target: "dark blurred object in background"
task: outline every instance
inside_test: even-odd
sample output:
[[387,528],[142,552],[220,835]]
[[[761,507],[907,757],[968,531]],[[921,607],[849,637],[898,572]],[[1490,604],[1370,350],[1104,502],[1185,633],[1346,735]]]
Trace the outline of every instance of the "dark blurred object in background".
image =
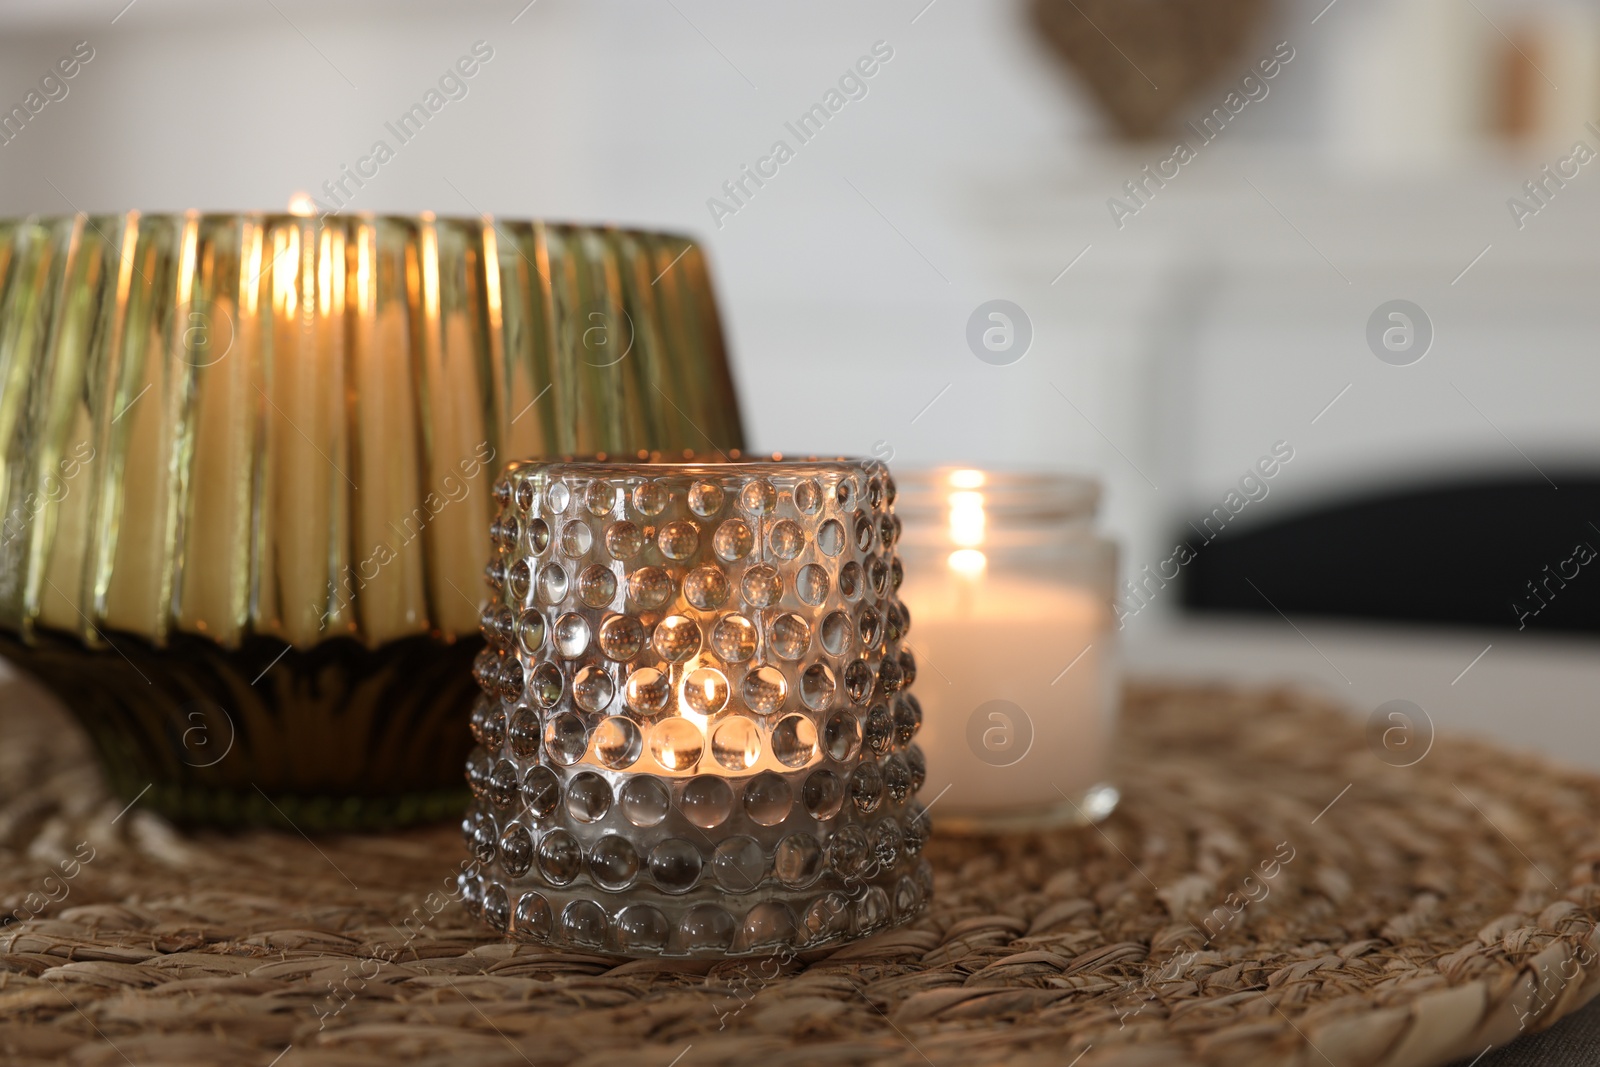
[[1501,478],[1365,496],[1270,523],[1240,529],[1207,527],[1203,517],[1183,534],[1197,556],[1184,568],[1182,601],[1189,610],[1323,616],[1483,626],[1533,631],[1600,631],[1600,479],[1592,475],[1550,473],[1559,490],[1541,478]]
[[1123,137],[1132,140],[1152,137],[1167,131],[1193,94],[1224,79],[1256,32],[1269,7],[1265,0],[1032,0],[1032,22],[1055,53],[1083,80]]

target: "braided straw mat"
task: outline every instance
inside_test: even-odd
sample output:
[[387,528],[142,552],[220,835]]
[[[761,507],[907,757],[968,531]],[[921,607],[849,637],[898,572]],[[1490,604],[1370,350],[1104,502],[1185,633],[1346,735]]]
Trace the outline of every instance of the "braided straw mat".
[[311,840],[291,832],[186,835],[106,794],[81,735],[31,689],[14,682],[0,694],[0,906],[23,915],[0,928],[0,1062],[303,1064],[708,1065],[1053,1063],[1094,1067],[1155,1064],[1435,1065],[1551,1025],[1597,992],[1600,779],[1476,743],[1439,740],[1417,765],[1397,769],[1377,759],[1358,721],[1337,707],[1291,692],[1143,686],[1128,692],[1117,775],[1125,801],[1103,827],[973,839],[933,835],[936,901],[914,924],[808,960],[628,962],[501,942],[443,894],[465,853],[457,827]]

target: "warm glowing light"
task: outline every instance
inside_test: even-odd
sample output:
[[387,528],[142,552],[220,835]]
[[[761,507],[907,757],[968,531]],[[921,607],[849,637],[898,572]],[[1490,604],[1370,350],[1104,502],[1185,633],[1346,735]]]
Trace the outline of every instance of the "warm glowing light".
[[440,288],[438,266],[438,255],[437,232],[432,224],[432,213],[423,212],[419,217],[426,223],[421,229],[421,253],[423,302],[426,319],[429,323],[438,322],[439,312]]
[[[329,315],[332,309],[335,289],[333,277],[335,258],[332,247],[332,230],[324,230],[317,251],[317,306],[319,314],[325,317]],[[338,261],[342,262],[343,257],[339,256]]]
[[985,501],[983,493],[972,491],[962,491],[949,494],[947,499],[952,511],[983,511]]
[[981,551],[969,548],[953,551],[948,558],[948,564],[951,570],[966,576],[976,576],[984,571],[987,562],[985,554]]
[[261,287],[258,283],[264,269],[263,258],[264,254],[263,231],[262,226],[250,225],[247,229],[248,236],[245,243],[247,251],[241,263],[241,272],[246,280],[242,286],[245,309],[251,315],[256,314],[259,308],[260,293]]
[[956,544],[967,548],[983,544],[986,522],[984,494],[972,491],[951,492],[948,497],[950,538]]
[[758,761],[760,756],[759,741],[753,732],[747,740],[740,759],[743,768],[747,769],[754,766]]
[[948,479],[950,486],[957,489],[976,489],[982,487],[986,481],[986,477],[983,471],[972,469],[961,469],[950,472]]
[[[711,716],[707,714],[697,711],[689,699],[689,692],[691,687],[686,678],[677,686],[677,716],[693,725],[703,733],[708,728]],[[700,687],[694,687],[697,691]]]
[[316,213],[316,207],[315,202],[309,194],[303,191],[296,191],[289,200],[287,210],[289,214],[299,217],[313,217]]
[[[375,252],[375,232],[372,227],[363,225],[358,232],[357,241],[357,280],[358,306],[361,312],[370,314],[375,306],[374,268],[373,263]],[[493,290],[498,294],[498,284]],[[490,271],[491,276],[497,273]]]
[[296,314],[299,303],[296,282],[299,257],[299,230],[295,228],[277,230],[274,235],[275,248],[272,259],[273,305],[284,318],[291,318]]
[[[502,327],[503,313],[500,282],[500,272],[496,270],[484,271],[485,293],[491,327],[497,333]],[[483,228],[484,258],[485,263],[499,263],[498,236],[493,225],[486,223]]]
[[[191,214],[185,218],[181,247],[179,271],[178,303],[180,307],[187,307],[191,301],[198,244],[199,219]],[[183,334],[187,338],[189,333]]]

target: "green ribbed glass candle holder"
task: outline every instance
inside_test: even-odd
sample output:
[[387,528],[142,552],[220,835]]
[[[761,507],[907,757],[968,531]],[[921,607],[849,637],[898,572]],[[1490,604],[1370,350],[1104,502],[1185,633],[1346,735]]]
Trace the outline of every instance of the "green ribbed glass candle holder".
[[393,824],[460,812],[480,605],[485,603],[480,552],[496,507],[490,487],[510,456],[631,455],[742,447],[741,424],[704,257],[689,239],[639,231],[488,219],[127,214],[0,221],[0,505],[0,652],[46,682],[89,729],[118,792],[189,823],[292,822],[308,828]]

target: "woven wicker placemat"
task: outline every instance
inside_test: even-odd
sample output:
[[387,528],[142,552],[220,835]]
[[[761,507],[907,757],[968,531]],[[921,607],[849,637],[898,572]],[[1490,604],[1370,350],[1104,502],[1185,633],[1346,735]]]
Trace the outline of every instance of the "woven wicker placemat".
[[0,689],[0,905],[29,916],[0,928],[0,1058],[6,1062],[339,1064],[578,1064],[704,1065],[1073,1063],[1088,1067],[1158,1064],[1436,1065],[1552,1024],[1596,992],[1600,779],[1480,744],[1440,739],[1415,767],[1387,767],[1369,748],[1360,720],[1294,692],[1146,686],[1128,692],[1117,775],[1125,801],[1102,828],[931,842],[938,899],[920,921],[812,961],[627,962],[501,943],[444,896],[464,850],[456,827],[312,840],[289,833],[188,836],[107,796],[80,735],[29,687]]

